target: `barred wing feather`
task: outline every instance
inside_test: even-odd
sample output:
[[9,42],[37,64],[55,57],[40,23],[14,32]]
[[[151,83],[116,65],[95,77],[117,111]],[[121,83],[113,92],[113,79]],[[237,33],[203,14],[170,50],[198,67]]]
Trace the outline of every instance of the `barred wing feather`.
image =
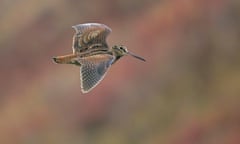
[[83,93],[86,93],[93,89],[104,77],[105,76],[107,71],[113,62],[114,61],[114,57],[112,55],[106,54],[103,54],[99,55],[95,55],[82,58],[81,58],[78,60],[81,66],[80,67],[80,74],[81,88]]

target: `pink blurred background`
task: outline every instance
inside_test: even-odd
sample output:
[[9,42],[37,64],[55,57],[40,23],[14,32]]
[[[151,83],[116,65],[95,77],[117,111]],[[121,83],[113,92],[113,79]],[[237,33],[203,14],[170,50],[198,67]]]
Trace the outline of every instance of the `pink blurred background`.
[[[7,144],[134,144],[240,144],[240,138],[240,0],[170,0],[166,1],[160,0],[103,0],[99,1],[95,0],[90,1],[84,0],[44,0],[40,1],[34,0],[1,0],[0,5],[0,80],[0,144]],[[83,95],[80,90],[79,68],[71,65],[57,65],[52,62],[52,57],[71,53],[72,38],[74,31],[70,26],[88,22],[95,22],[104,23],[114,30],[108,38],[109,45],[120,44],[126,45],[131,51],[145,58],[147,62],[142,62],[130,57],[125,57],[112,66],[104,80],[91,92]]]

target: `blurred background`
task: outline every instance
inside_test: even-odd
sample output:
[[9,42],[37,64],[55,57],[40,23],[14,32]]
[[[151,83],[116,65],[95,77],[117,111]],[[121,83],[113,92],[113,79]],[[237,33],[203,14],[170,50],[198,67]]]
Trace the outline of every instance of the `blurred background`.
[[[0,6],[0,135],[0,144],[7,144],[142,144],[240,144],[240,139],[240,0],[234,0],[107,0],[40,0],[0,0]],[[52,62],[52,57],[72,53],[71,45],[74,31],[70,26],[88,22],[104,23],[114,30],[108,38],[109,45],[120,44],[126,45],[128,49],[146,59],[145,63],[131,57],[125,57],[112,66],[104,80],[88,94],[82,94],[80,90],[79,68],[72,65],[57,65]]]

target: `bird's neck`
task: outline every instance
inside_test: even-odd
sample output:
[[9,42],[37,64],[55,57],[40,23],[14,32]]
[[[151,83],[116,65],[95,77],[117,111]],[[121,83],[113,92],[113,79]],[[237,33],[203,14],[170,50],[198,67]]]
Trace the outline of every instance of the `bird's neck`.
[[112,64],[113,64],[117,61],[123,56],[121,55],[120,55],[117,53],[113,51],[112,50],[112,54],[115,58]]

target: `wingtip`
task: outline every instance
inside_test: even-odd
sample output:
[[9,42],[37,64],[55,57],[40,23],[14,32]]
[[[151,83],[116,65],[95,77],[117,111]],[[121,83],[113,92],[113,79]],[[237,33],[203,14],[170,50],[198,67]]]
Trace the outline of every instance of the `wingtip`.
[[81,90],[81,92],[84,94],[86,94],[90,91]]
[[[81,83],[81,92],[84,94],[88,93],[89,91],[91,91],[91,89],[89,89],[87,90],[82,87],[83,84]],[[81,81],[82,82],[82,81]]]
[[77,30],[76,26],[78,25],[74,25],[71,27],[75,30]]

